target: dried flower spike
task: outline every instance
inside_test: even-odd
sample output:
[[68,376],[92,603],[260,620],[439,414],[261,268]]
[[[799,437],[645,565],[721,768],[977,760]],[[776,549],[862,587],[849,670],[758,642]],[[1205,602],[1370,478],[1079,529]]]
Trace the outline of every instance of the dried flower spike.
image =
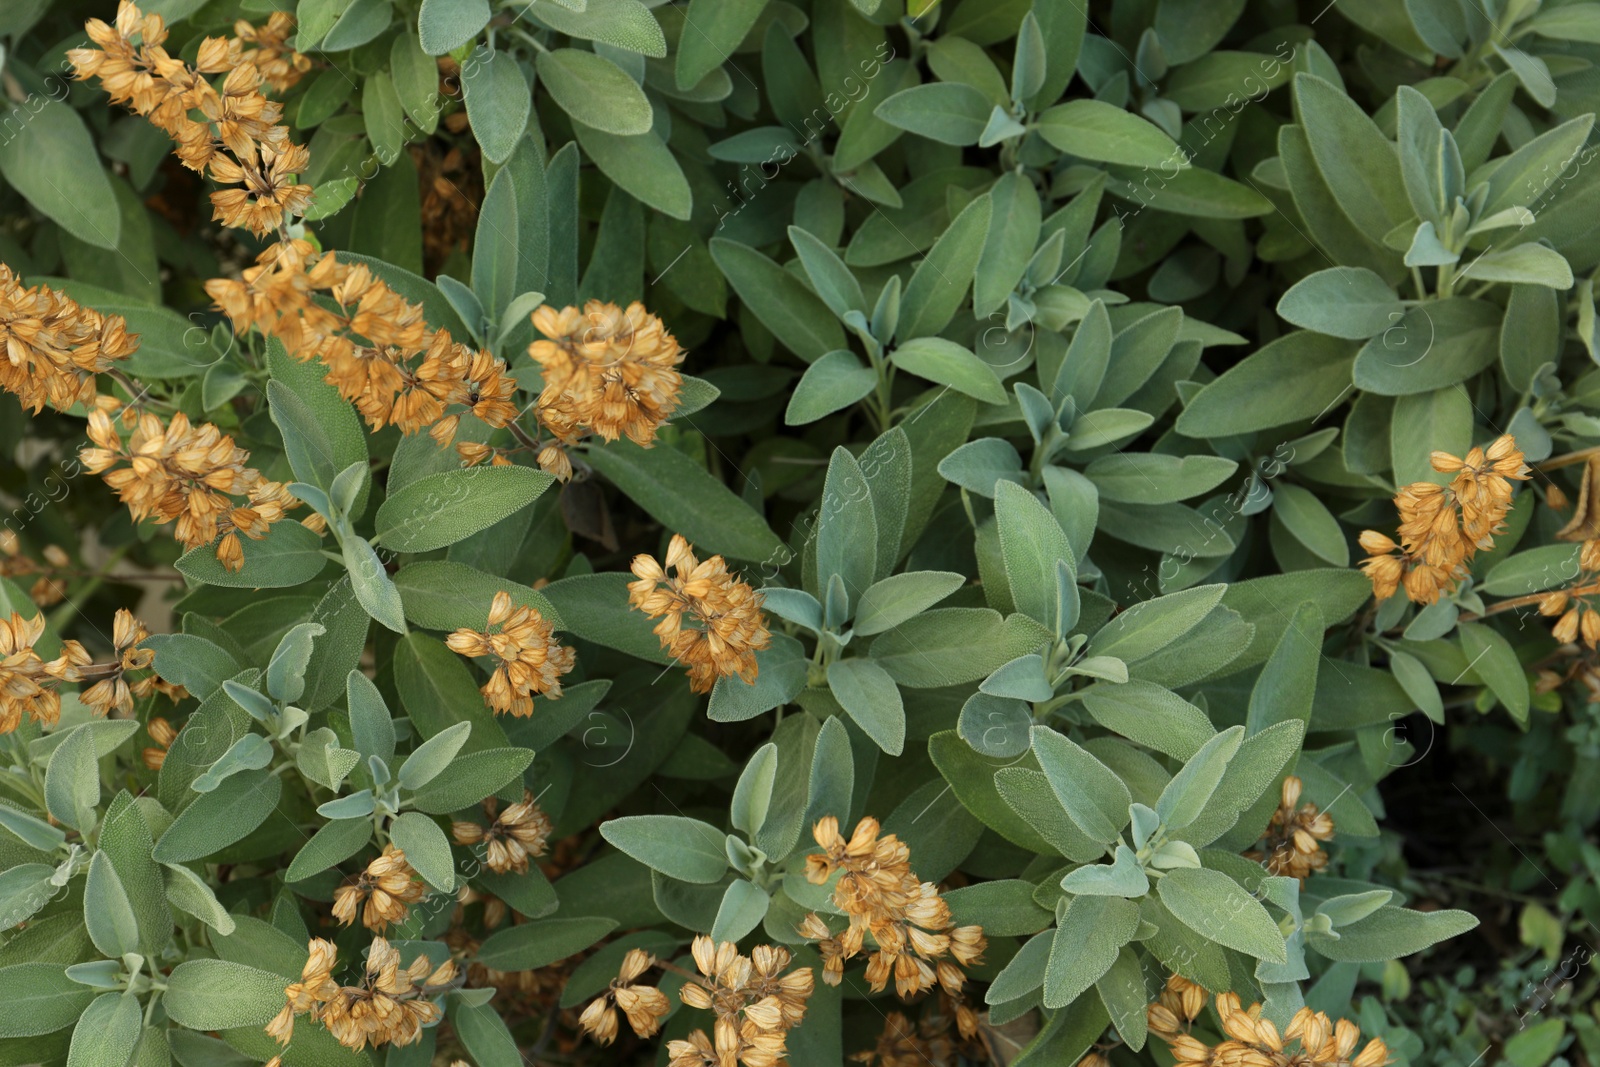
[[625,955],[616,978],[611,981],[606,992],[589,1004],[579,1018],[579,1028],[601,1045],[610,1045],[619,1032],[617,1009],[621,1010],[634,1033],[642,1038],[652,1036],[659,1030],[661,1022],[670,1011],[670,1004],[665,994],[654,986],[638,983],[637,979],[657,962],[652,955],[636,947]]
[[[237,534],[259,540],[298,503],[283,484],[265,479],[259,471],[245,465],[250,455],[211,423],[194,426],[180,411],[166,424],[149,412],[138,417],[135,430],[125,444],[107,412],[98,409],[90,414],[88,435],[95,445],[79,451],[88,472],[99,474],[128,507],[135,521],[150,520],[158,524],[174,523],[174,537],[189,549],[218,540],[215,554],[227,569],[237,571],[243,567],[243,551]],[[240,506],[232,497],[244,497],[247,502]]]
[[624,310],[614,304],[590,301],[582,309],[541,307],[532,314],[533,326],[548,339],[532,342],[528,354],[542,366],[544,385],[538,401],[539,418],[555,437],[570,444],[591,431],[610,442],[624,435],[643,447],[652,444],[657,429],[678,407],[682,378],[676,368],[685,355],[661,321],[636,301]]
[[137,350],[139,336],[127,333],[123,317],[103,314],[79,304],[64,294],[42,285],[26,288],[9,268],[0,263],[0,341],[5,349],[0,362],[0,387],[19,397],[23,407],[37,413],[47,404],[63,411],[77,404],[92,406],[97,392],[96,376]]
[[863,817],[847,842],[840,834],[837,819],[829,815],[817,823],[812,834],[823,852],[806,857],[806,877],[812,884],[823,884],[838,871],[844,872],[834,887],[833,901],[849,918],[849,928],[835,936],[815,912],[806,917],[799,932],[817,942],[824,961],[824,982],[839,984],[845,961],[864,951],[865,936],[870,933],[877,947],[870,957],[864,977],[873,991],[881,991],[892,977],[902,999],[939,987],[951,997],[959,997],[966,978],[961,968],[979,961],[987,945],[980,926],[954,927],[948,905],[931,883],[921,882],[911,870],[909,848],[893,834],[880,835],[878,821]]
[[1491,547],[1511,506],[1513,481],[1529,479],[1530,473],[1512,435],[1502,435],[1485,449],[1474,447],[1463,459],[1436,450],[1430,458],[1435,471],[1455,475],[1447,487],[1423,481],[1403,486],[1393,499],[1401,517],[1397,541],[1377,531],[1364,531],[1358,540],[1370,557],[1359,564],[1367,574],[1379,599],[1387,598],[1403,587],[1412,602],[1431,605],[1465,575],[1467,566],[1478,551]]
[[700,563],[682,535],[674,535],[669,545],[666,565],[674,572],[670,575],[651,555],[635,556],[631,568],[637,580],[629,584],[629,604],[660,622],[653,628],[664,650],[688,668],[692,691],[708,694],[718,677],[736,676],[753,683],[759,671],[754,652],[769,646],[770,635],[760,608],[760,595],[729,572],[720,554]]
[[499,591],[492,600],[486,631],[458,629],[447,638],[448,647],[459,654],[470,657],[492,657],[500,662],[481,689],[486,704],[496,711],[522,717],[532,715],[535,694],[559,698],[562,692],[560,677],[574,668],[576,653],[554,641],[554,627],[534,608],[514,605],[509,592]]
[[814,984],[810,967],[786,972],[792,957],[786,947],[758,945],[748,957],[739,953],[735,944],[701,935],[690,946],[701,979],[684,984],[679,995],[685,1006],[714,1012],[716,1020],[710,1039],[702,1030],[692,1031],[687,1040],[668,1042],[669,1065],[713,1066],[738,1062],[748,1067],[775,1067],[785,1061],[787,1032],[802,1022]]
[[60,656],[47,662],[35,651],[35,646],[44,635],[46,620],[42,613],[28,619],[13,611],[9,620],[0,619],[0,734],[13,732],[21,723],[24,715],[32,721],[52,725],[59,720],[61,707],[58,687],[61,683],[79,681],[82,669],[92,661],[81,644],[73,640],[63,641]]
[[[1331,840],[1334,833],[1334,820],[1314,804],[1298,805],[1304,783],[1292,774],[1283,781],[1281,793],[1281,804],[1273,813],[1262,844],[1258,850],[1246,853],[1246,857],[1264,863],[1271,874],[1293,877],[1303,883],[1309,875],[1326,867],[1328,857],[1318,843]],[[1194,1013],[1186,1016],[1192,1021]]]
[[486,864],[497,873],[526,874],[529,866],[529,858],[543,855],[552,827],[549,817],[536,803],[530,790],[525,791],[523,800],[509,806],[495,818],[494,810],[499,801],[494,796],[484,800],[484,808],[494,820],[487,829],[474,821],[458,820],[451,825],[455,842],[464,845],[486,843]]
[[420,901],[426,894],[426,889],[408,862],[403,851],[391,843],[385,846],[382,854],[371,861],[354,884],[343,886],[336,890],[333,913],[341,924],[348,925],[354,921],[358,909],[365,900],[362,916],[363,926],[380,933],[390,925],[404,921],[409,905]]

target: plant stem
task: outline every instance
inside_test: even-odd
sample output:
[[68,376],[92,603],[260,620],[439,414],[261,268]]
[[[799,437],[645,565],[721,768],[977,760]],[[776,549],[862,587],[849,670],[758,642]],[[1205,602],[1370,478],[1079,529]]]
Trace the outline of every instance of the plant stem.
[[1558,469],[1585,462],[1592,456],[1600,455],[1600,446],[1593,446],[1580,450],[1554,457],[1533,465],[1534,470],[1544,472]]

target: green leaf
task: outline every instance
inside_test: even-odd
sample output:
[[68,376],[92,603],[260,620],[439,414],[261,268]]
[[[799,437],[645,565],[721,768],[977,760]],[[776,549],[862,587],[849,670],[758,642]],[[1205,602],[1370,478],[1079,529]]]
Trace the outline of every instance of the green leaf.
[[961,211],[939,237],[915,271],[904,292],[896,336],[902,343],[911,339],[937,335],[949,324],[962,304],[985,245],[992,211],[992,196],[986,194],[976,198]]
[[204,700],[221,688],[223,682],[235,676],[241,668],[231,653],[203,637],[194,634],[177,633],[154,635],[142,642],[140,647],[155,652],[154,668],[163,679],[181,684],[193,695]]
[[90,863],[84,894],[84,917],[91,939],[103,956],[116,959],[139,948],[138,924],[127,894],[110,861],[104,852],[96,851]]
[[1422,481],[1441,483],[1446,477],[1432,469],[1430,456],[1434,450],[1443,450],[1456,455],[1464,455],[1471,445],[1473,423],[1472,400],[1464,388],[1452,386],[1425,393],[1412,394],[1396,398],[1390,423],[1389,446],[1395,485]]
[[282,779],[263,769],[232,775],[212,791],[200,795],[183,810],[155,843],[153,858],[162,863],[185,863],[209,856],[244,838],[269,818],[276,808],[282,788]]
[[509,51],[491,49],[480,44],[461,64],[461,81],[472,132],[487,159],[498,164],[509,160],[529,123],[532,101],[528,85],[516,60]]
[[1246,734],[1253,736],[1278,723],[1296,719],[1310,725],[1316,689],[1324,627],[1321,609],[1315,602],[1305,602],[1296,608],[1251,691],[1246,723]]
[[878,374],[874,369],[864,366],[855,354],[846,350],[836,350],[824,354],[809,366],[795,386],[785,413],[785,425],[794,426],[808,424],[860,401],[878,386]]
[[1138,167],[1167,168],[1178,171],[1188,166],[1187,158],[1174,141],[1149,121],[1102,101],[1091,99],[1078,99],[1048,109],[1038,117],[1037,132],[1055,148],[1083,159]]
[[648,6],[638,0],[589,0],[582,10],[577,10],[581,5],[542,4],[536,13],[538,21],[570,37],[603,42],[633,52],[656,58],[667,56],[667,44],[660,25]]
[[281,521],[272,525],[262,539],[239,538],[244,561],[240,571],[229,571],[217,560],[214,546],[210,544],[199,546],[184,553],[174,565],[192,583],[231,588],[285,588],[303,585],[316,577],[328,562],[322,551],[322,536],[295,521]]
[[1322,934],[1312,933],[1307,940],[1319,953],[1333,960],[1353,962],[1383,962],[1408,956],[1432,945],[1475,928],[1479,920],[1467,912],[1450,909],[1420,912],[1385,905],[1363,920],[1339,927],[1337,940]]
[[891,353],[890,362],[900,369],[963,393],[987,404],[1004,404],[1008,394],[993,369],[970,350],[963,346],[939,337],[920,336],[904,342]]
[[1179,867],[1168,871],[1158,883],[1158,893],[1162,903],[1186,926],[1208,939],[1257,959],[1283,963],[1287,958],[1284,937],[1264,906],[1226,874],[1211,869]]
[[939,571],[911,571],[889,577],[875,583],[862,594],[855,608],[853,629],[856,634],[866,636],[883,632],[919,614],[945,598],[965,584],[965,577],[958,573]]
[[[498,321],[505,315],[516,298],[521,255],[521,240],[514,170],[508,166],[496,172],[480,207],[472,248],[471,290],[461,294],[458,309],[469,326]],[[398,492],[403,485],[396,483],[390,486],[390,493]],[[442,274],[439,285],[446,287],[449,276]],[[518,325],[527,323],[524,315]]]
[[686,454],[672,447],[642,448],[630,441],[621,440],[588,450],[585,459],[661,523],[707,551],[749,561],[764,561],[779,553],[783,545],[758,512]]
[[1462,281],[1536,285],[1557,290],[1570,290],[1574,283],[1573,271],[1565,256],[1553,249],[1537,244],[1525,243],[1514,247],[1490,250],[1473,259],[1459,271],[1457,278]]
[[688,181],[672,152],[658,135],[652,132],[634,136],[616,136],[575,121],[573,127],[584,154],[613,182],[642,203],[676,219],[687,220],[691,215],[693,198]]
[[1296,105],[1302,127],[1317,166],[1339,206],[1368,240],[1381,243],[1389,232],[1412,217],[1396,149],[1359,105],[1334,84],[1308,73],[1299,73],[1294,78]]
[[[273,378],[268,382],[268,397],[272,420],[282,434],[285,451],[297,479],[330,492],[336,477],[345,469],[368,458],[365,436],[353,407],[341,398],[336,388],[321,380],[325,373],[320,362],[300,363],[284,355],[281,343],[274,339],[268,345],[268,363]],[[352,518],[364,510],[369,489],[363,488],[352,511]]]
[[509,594],[513,605],[532,608],[554,626],[563,627],[561,616],[543,594],[519,583],[487,573],[462,563],[443,560],[428,560],[407,565],[394,574],[394,582],[400,593],[407,618],[416,625],[434,630],[449,631],[464,628],[482,631],[486,628],[489,610],[496,594],[503,591]]
[[1128,820],[1128,807],[1132,799],[1127,786],[1117,774],[1092,754],[1063,735],[1046,726],[1034,726],[1031,732],[1032,751],[1038,760],[1052,791],[1075,825],[1096,842],[1111,843]]
[[26,135],[11,134],[0,145],[0,177],[36,208],[75,237],[100,249],[116,249],[120,241],[122,216],[114,190],[99,159],[90,131],[78,113],[64,102],[35,93],[27,99],[27,110],[14,104],[4,118],[7,130],[20,127]]
[[409,863],[429,886],[442,893],[451,893],[455,887],[455,874],[449,838],[432,818],[419,812],[404,812],[395,818],[390,826],[390,835],[394,845],[404,852]]
[[1142,432],[1154,422],[1154,416],[1144,411],[1115,408],[1106,408],[1085,413],[1075,421],[1066,444],[1066,452],[1091,451],[1124,442]]
[[1061,880],[1060,887],[1066,892],[1081,896],[1105,896],[1127,898],[1143,897],[1149,890],[1150,883],[1135,854],[1126,844],[1117,843],[1114,863],[1087,865],[1073,869]]
[[32,815],[0,804],[0,826],[9,831],[17,838],[30,847],[41,851],[52,852],[64,842],[66,834],[60,829]]
[[707,717],[716,722],[744,721],[791,702],[805,688],[810,660],[799,642],[785,634],[773,633],[769,648],[755,652],[758,671],[755,682],[747,683],[736,676],[724,676],[717,679],[707,706]]
[[9,930],[28,919],[47,904],[60,892],[60,888],[51,883],[56,871],[52,866],[41,863],[21,863],[0,873],[0,930]]
[[411,797],[411,807],[428,814],[450,814],[471,806],[510,783],[519,780],[535,755],[530,749],[505,747],[466,753],[456,758],[447,770]]
[[285,872],[285,881],[292,883],[311,877],[353,856],[372,841],[372,825],[370,819],[360,818],[331,821],[322,826],[301,848]]
[[342,541],[343,561],[357,600],[368,615],[390,630],[402,634],[406,632],[403,605],[399,594],[372,544],[348,530]]
[[416,733],[423,738],[430,738],[461,722],[471,722],[472,729],[465,748],[469,753],[507,745],[505,733],[486,704],[465,662],[437,639],[414,631],[402,639],[394,653],[394,670],[396,685]]
[[377,756],[387,764],[393,762],[396,739],[395,729],[390,711],[384,699],[374,683],[358,670],[352,670],[347,677],[347,705],[353,742],[356,749],[363,757]]
[[317,623],[301,623],[296,625],[280,640],[269,662],[266,674],[267,692],[277,700],[288,704],[298,701],[304,691],[305,682],[304,674],[314,648],[313,639],[326,633],[326,628]]
[[996,484],[995,509],[1001,552],[1013,601],[1018,610],[1059,633],[1063,630],[1056,584],[1057,561],[1066,560],[1070,569],[1075,558],[1071,544],[1050,510],[1029,491],[1014,483],[1003,481]]
[[979,680],[1007,662],[1038,649],[1052,635],[1038,623],[1018,613],[1003,617],[996,611],[977,608],[933,608],[918,615],[878,636],[868,651],[900,685],[915,688],[932,688]]
[[1293,325],[1331,336],[1354,340],[1365,340],[1399,323],[1407,307],[1387,282],[1372,271],[1357,267],[1335,267],[1316,272],[1293,285],[1280,299],[1277,306],[1278,314]]
[[1116,502],[1152,505],[1177,502],[1207,493],[1224,483],[1239,467],[1235,461],[1220,457],[1206,455],[1176,456],[1159,453],[1120,453],[1094,459],[1082,472],[1093,483],[1101,498]]
[[1350,389],[1356,350],[1352,342],[1307,332],[1295,332],[1271,342],[1220,375],[1191,398],[1177,420],[1176,429],[1182,435],[1194,438],[1211,438],[1245,433],[1315,418],[1334,407]]
[[1103,726],[1131,740],[1181,760],[1188,760],[1216,733],[1205,713],[1166,688],[1144,681],[1132,680],[1122,685],[1094,685],[1084,691],[1083,704],[1092,717]]
[[691,0],[684,17],[684,28],[678,47],[679,51],[675,67],[675,85],[680,90],[689,90],[697,85],[709,74],[720,67],[739,46],[766,5],[764,0]]
[[420,789],[446,769],[465,744],[472,729],[471,721],[461,721],[435,734],[409,754],[401,764],[396,774],[397,782],[402,788],[413,791]]
[[411,482],[388,499],[379,508],[375,523],[376,539],[386,547],[399,552],[423,552],[451,545],[512,515],[536,500],[555,480],[549,475],[528,467],[487,465],[428,475]]
[[94,827],[96,820],[95,810],[100,798],[101,784],[93,731],[80,727],[71,732],[51,755],[46,771],[44,792],[47,809],[56,821],[86,833]]
[[454,51],[474,38],[490,19],[491,11],[487,0],[423,0],[418,17],[418,31],[423,51],[430,56],[440,56]]
[[769,809],[778,762],[778,750],[775,744],[768,742],[756,750],[747,763],[736,785],[730,805],[730,821],[735,828],[751,836],[758,832],[765,821]]
[[601,824],[601,835],[622,852],[669,877],[697,884],[709,884],[719,881],[728,870],[729,865],[722,832],[701,820],[669,815],[638,815],[612,819]]
[[163,1003],[168,1015],[181,1026],[198,1031],[220,1030],[246,1026],[264,1026],[284,1005],[284,978],[276,973],[220,959],[194,959],[180,964],[171,972]]
[[858,461],[847,449],[838,446],[831,456],[822,493],[821,515],[816,534],[816,569],[819,587],[826,589],[834,576],[838,576],[850,601],[856,601],[872,583],[876,562],[875,546],[878,540],[878,530],[870,487]]
[[1531,700],[1528,681],[1518,656],[1506,638],[1487,624],[1463,622],[1458,627],[1462,649],[1470,670],[1476,674],[1519,724],[1527,724]]
[[630,574],[618,572],[576,575],[556,581],[540,590],[557,609],[565,629],[578,637],[625,652],[639,659],[663,665],[673,661],[663,652],[659,640],[652,631],[654,624],[647,616],[629,607],[627,586],[632,579]]
[[722,898],[710,934],[714,940],[739,940],[760,925],[768,910],[771,900],[767,891],[744,879],[738,879],[729,884]]
[[1349,563],[1349,550],[1345,535],[1336,518],[1315,494],[1301,486],[1284,482],[1276,485],[1273,490],[1273,511],[1275,516],[1298,541],[1320,559],[1337,567],[1346,567]]
[[827,675],[830,690],[847,713],[882,750],[892,756],[899,756],[904,748],[906,719],[900,692],[891,676],[874,660],[857,657],[837,660],[828,666]]
[[713,238],[709,245],[712,258],[749,309],[777,339],[807,363],[816,361],[827,353],[847,348],[844,331],[825,303],[815,295],[796,277],[753,248],[724,238]]
[[497,970],[520,971],[544,967],[590,948],[618,925],[614,919],[599,917],[547,919],[525,923],[496,932],[484,940],[476,955],[476,962]]
[[1043,1002],[1047,1008],[1064,1008],[1097,982],[1115,963],[1120,949],[1134,936],[1139,924],[1139,908],[1133,903],[1116,896],[1073,896],[1056,928],[1045,973]]
[[1218,787],[1229,763],[1238,750],[1244,738],[1244,726],[1234,726],[1217,734],[1206,742],[1164,788],[1155,806],[1163,824],[1170,830],[1179,830],[1189,825],[1197,818]]
[[1085,654],[1089,656],[1113,656],[1131,664],[1152,655],[1181,638],[1200,623],[1221,601],[1227,587],[1221,584],[1196,587],[1138,603],[1115,617],[1097,632],[1086,647]]
[[[66,1061],[68,1067],[125,1067],[139,1040],[142,1014],[139,1000],[130,992],[102,994],[88,1006],[74,1029]],[[163,1001],[172,996],[170,988]],[[279,999],[281,1003],[282,991],[280,986]],[[176,1020],[177,1015],[169,1010]]]
[[833,250],[808,231],[792,225],[788,228],[788,234],[815,292],[841,320],[847,312],[854,310],[866,314],[869,309],[859,283],[851,271]]
[[165,868],[165,897],[173,907],[202,921],[223,937],[235,932],[237,925],[233,917],[219,902],[210,886],[198,874],[181,865],[172,865]]
[[650,132],[652,125],[652,109],[642,88],[617,65],[595,53],[572,48],[563,48],[540,53],[536,67],[542,86],[559,106],[576,120],[592,128],[618,136],[635,136]]
[[960,146],[977,144],[987,124],[994,105],[983,93],[969,85],[951,82],[938,82],[904,89],[888,97],[874,109],[873,114],[889,124],[945,144]]
[[50,962],[28,962],[0,968],[0,980],[8,991],[8,1010],[0,1020],[0,1038],[19,1038],[54,1033],[75,1023],[95,998],[95,992],[67,977],[62,964]]

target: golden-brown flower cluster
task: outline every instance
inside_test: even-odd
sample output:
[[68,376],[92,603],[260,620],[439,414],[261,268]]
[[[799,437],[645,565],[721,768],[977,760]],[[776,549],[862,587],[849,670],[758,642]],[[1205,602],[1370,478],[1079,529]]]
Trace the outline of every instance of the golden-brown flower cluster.
[[811,968],[788,969],[792,957],[785,947],[757,945],[748,957],[739,953],[735,944],[701,935],[691,945],[692,956],[703,979],[686,983],[678,994],[686,1006],[714,1012],[713,1037],[700,1030],[691,1031],[686,1040],[668,1041],[669,1067],[772,1067],[786,1062],[786,1034],[803,1021],[814,984]]
[[165,717],[154,716],[148,720],[147,731],[153,744],[143,749],[141,753],[142,761],[149,770],[160,771],[173,742],[176,740],[177,732]]
[[489,679],[481,688],[485,703],[497,712],[522,717],[532,715],[535,694],[559,698],[562,692],[560,677],[574,668],[575,652],[554,641],[554,626],[532,607],[515,606],[508,591],[499,591],[492,600],[485,632],[460,628],[447,637],[447,647],[461,655],[471,657],[493,657],[499,661]]
[[[207,171],[217,184],[242,186],[211,193],[215,219],[230,227],[245,227],[260,237],[281,227],[287,218],[303,213],[312,200],[312,188],[295,180],[308,162],[307,150],[290,142],[287,127],[279,124],[283,106],[260,92],[264,80],[276,87],[290,85],[310,64],[285,48],[283,41],[293,22],[276,16],[261,29],[233,39],[210,37],[200,42],[194,67],[170,55],[164,46],[168,32],[160,15],[146,15],[129,0],[121,0],[114,24],[91,18],[85,27],[95,48],[74,48],[67,53],[80,80],[97,77],[113,103],[126,105],[172,137],[181,163],[195,171]],[[207,76],[224,75],[219,88]],[[254,45],[247,60],[244,44]]]
[[1397,541],[1377,531],[1363,531],[1359,543],[1370,556],[1360,564],[1368,576],[1379,599],[1387,598],[1403,587],[1410,601],[1431,605],[1465,575],[1467,565],[1478,551],[1492,547],[1493,536],[1501,530],[1512,501],[1512,482],[1531,476],[1512,435],[1503,435],[1485,448],[1473,447],[1463,459],[1441,451],[1432,452],[1431,463],[1436,472],[1455,475],[1447,487],[1423,481],[1403,486],[1393,499],[1401,517]]
[[1580,577],[1567,589],[1557,590],[1546,594],[1539,600],[1538,609],[1541,616],[1560,616],[1551,633],[1560,644],[1571,644],[1580,640],[1592,650],[1600,643],[1600,615],[1588,598],[1595,593],[1600,582],[1600,540],[1585,540],[1579,551]]
[[636,555],[630,567],[637,580],[629,584],[629,604],[652,618],[661,619],[654,628],[664,650],[688,668],[691,687],[697,693],[710,693],[718,677],[738,676],[747,683],[754,682],[758,672],[755,651],[769,647],[770,637],[758,592],[729,572],[723,556],[715,555],[701,563],[694,554],[691,545],[680,535],[672,536],[665,565],[673,571],[671,575],[649,554]]
[[363,901],[362,922],[367,929],[381,933],[390,925],[404,921],[409,905],[420,901],[426,894],[426,890],[407,860],[403,851],[391,843],[385,846],[381,855],[373,859],[353,884],[342,886],[335,891],[333,914],[343,926],[352,923]]
[[37,607],[48,607],[62,601],[66,594],[65,584],[55,575],[70,565],[70,557],[59,545],[49,544],[41,552],[45,562],[41,563],[23,554],[21,539],[10,529],[0,529],[0,577],[15,578],[37,576],[29,588],[29,597]]
[[301,981],[285,987],[286,1006],[265,1028],[268,1034],[285,1046],[291,1041],[296,1017],[306,1014],[321,1022],[342,1045],[359,1052],[369,1045],[376,1047],[388,1044],[405,1045],[419,1040],[423,1027],[441,1018],[440,1007],[428,998],[447,991],[456,983],[456,965],[448,960],[435,970],[426,955],[419,955],[408,968],[400,968],[400,952],[381,937],[372,940],[361,985],[341,987],[331,978],[336,959],[335,945],[323,939],[313,939],[309,945],[309,957],[303,968]]
[[643,447],[651,445],[657,429],[678,407],[682,378],[676,368],[685,354],[661,321],[636,301],[626,308],[591,300],[582,309],[542,306],[531,315],[534,327],[547,338],[531,343],[529,353],[543,368],[543,388],[538,401],[540,420],[559,440],[571,444],[589,432],[611,442],[624,435]]
[[579,1017],[579,1028],[601,1045],[610,1045],[619,1032],[618,1009],[623,1014],[634,1033],[641,1037],[653,1036],[671,1009],[667,997],[655,986],[639,983],[638,979],[656,963],[655,956],[635,947],[625,955],[616,978],[611,981],[605,993],[591,1002]]
[[96,376],[138,349],[138,335],[128,334],[122,316],[103,315],[44,285],[25,287],[9,268],[0,263],[0,339],[4,344],[4,358],[0,360],[0,387],[18,396],[23,406],[37,413],[47,404],[63,411],[78,403],[92,407],[97,393]]
[[883,1028],[872,1049],[853,1054],[850,1059],[875,1067],[944,1067],[957,1063],[958,1044],[950,1037],[948,1020],[941,1016],[928,1017],[915,1024],[903,1013],[895,1011],[885,1015]]
[[456,843],[469,846],[483,841],[486,845],[486,864],[497,873],[527,874],[530,857],[536,858],[544,854],[552,826],[551,820],[535,801],[531,792],[525,790],[524,799],[509,806],[496,816],[498,798],[491,796],[482,803],[492,822],[486,829],[477,822],[458,820],[452,823],[452,832]]
[[[81,449],[80,456],[88,472],[99,474],[129,508],[136,522],[149,519],[159,524],[176,523],[173,536],[188,549],[207,544],[222,534],[215,556],[231,571],[243,567],[243,553],[238,534],[259,540],[298,503],[282,483],[266,480],[259,471],[245,465],[250,455],[211,423],[194,426],[182,412],[174,414],[168,423],[148,412],[138,416],[129,408],[128,417],[136,419],[134,431],[125,443],[108,413],[98,409],[90,414],[88,434],[95,446]],[[238,505],[231,497],[245,497],[245,505]]]
[[1318,843],[1331,840],[1334,833],[1334,820],[1312,803],[1298,804],[1303,787],[1302,779],[1291,775],[1282,784],[1280,806],[1274,811],[1259,849],[1245,854],[1247,858],[1264,863],[1270,874],[1293,877],[1303,884],[1308,875],[1326,868],[1328,857]]
[[[822,884],[841,871],[833,892],[834,903],[849,917],[849,926],[836,936],[816,913],[808,914],[799,929],[803,936],[816,941],[824,962],[823,981],[836,985],[841,981],[845,961],[863,952],[868,933],[876,944],[864,975],[873,992],[884,989],[892,975],[898,995],[906,999],[938,986],[952,998],[959,998],[966,978],[961,968],[979,961],[987,945],[981,926],[954,927],[948,905],[933,884],[920,881],[911,869],[909,848],[893,834],[881,834],[877,820],[863,817],[847,842],[841,835],[836,817],[828,816],[817,822],[812,834],[824,852],[807,856],[806,877],[814,884]],[[957,1021],[961,1035],[969,1037],[976,1031],[977,1016],[964,1004],[958,1004]]]
[[91,658],[81,644],[72,640],[64,641],[60,656],[47,662],[34,649],[45,632],[46,620],[42,613],[26,620],[18,612],[12,612],[9,619],[0,619],[0,734],[13,732],[21,723],[24,714],[32,721],[53,725],[59,720],[61,703],[58,688],[61,683],[79,681],[81,669],[91,663]]
[[[138,647],[149,635],[147,628],[125,609],[118,609],[114,617],[113,630],[113,644],[117,659],[109,666],[105,676],[80,693],[80,699],[98,714],[107,715],[115,710],[124,716],[132,712],[134,697],[143,697],[165,684],[153,673],[148,673],[130,684],[126,679],[127,672],[149,670],[154,659],[154,651]],[[93,673],[92,669],[83,673]]]
[[[451,442],[463,411],[447,414],[455,406],[496,428],[508,425],[517,415],[516,382],[500,359],[454,341],[447,330],[430,331],[421,306],[407,301],[363,264],[346,263],[303,240],[285,240],[268,246],[240,279],[212,279],[205,284],[208,293],[241,333],[253,327],[280,339],[289,355],[302,361],[319,360],[327,367],[326,380],[365,417],[374,431],[393,424],[407,435],[428,427],[441,446]],[[312,299],[322,293],[335,305],[328,308]]]
[[294,33],[295,24],[293,16],[285,11],[274,11],[263,25],[257,27],[244,20],[235,22],[235,38],[241,47],[240,62],[254,64],[263,79],[275,92],[284,93],[298,83],[311,68],[310,58],[288,47],[287,40]]
[[1354,1056],[1361,1034],[1355,1023],[1341,1019],[1335,1025],[1327,1015],[1302,1006],[1281,1033],[1271,1021],[1262,1017],[1262,1004],[1243,1009],[1239,997],[1232,992],[1217,995],[1214,1006],[1226,1039],[1212,1047],[1178,1026],[1170,1011],[1158,1011],[1159,1005],[1152,1005],[1148,1015],[1149,1031],[1167,1043],[1179,1067],[1382,1067],[1393,1060],[1383,1040],[1374,1037]]

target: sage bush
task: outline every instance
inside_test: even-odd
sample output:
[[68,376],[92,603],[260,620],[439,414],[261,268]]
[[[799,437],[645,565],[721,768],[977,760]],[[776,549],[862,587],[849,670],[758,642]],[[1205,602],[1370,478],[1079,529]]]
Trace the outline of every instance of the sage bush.
[[10,0],[0,12],[0,917],[0,1064],[90,1067],[516,1067],[536,1064],[1316,1067],[1600,1063],[1600,982],[1589,967],[1600,902],[1600,334],[1600,183],[1593,171],[1600,3],[1584,0],[687,0]]

